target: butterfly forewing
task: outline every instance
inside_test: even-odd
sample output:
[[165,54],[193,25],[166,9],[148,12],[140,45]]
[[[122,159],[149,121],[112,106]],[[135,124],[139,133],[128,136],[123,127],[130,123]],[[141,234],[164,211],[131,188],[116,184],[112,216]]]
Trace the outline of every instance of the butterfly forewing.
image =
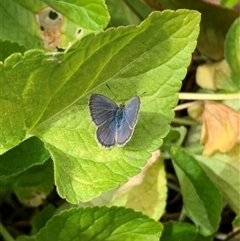
[[114,120],[116,112],[118,108],[118,107],[113,101],[106,97],[100,94],[93,94],[90,96],[89,103],[90,114],[94,123],[98,126],[100,126],[109,119]]

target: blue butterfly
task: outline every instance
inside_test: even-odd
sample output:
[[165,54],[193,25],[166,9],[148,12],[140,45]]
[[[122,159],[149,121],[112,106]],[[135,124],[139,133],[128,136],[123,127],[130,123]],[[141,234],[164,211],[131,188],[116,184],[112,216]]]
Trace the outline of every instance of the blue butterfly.
[[96,136],[98,141],[102,146],[111,148],[115,144],[121,147],[125,145],[130,139],[133,133],[138,118],[140,106],[140,100],[139,96],[135,96],[129,100],[126,104],[123,103],[119,106],[114,102],[105,96],[100,94],[92,94],[89,99],[89,108],[91,117],[93,121],[97,127]]

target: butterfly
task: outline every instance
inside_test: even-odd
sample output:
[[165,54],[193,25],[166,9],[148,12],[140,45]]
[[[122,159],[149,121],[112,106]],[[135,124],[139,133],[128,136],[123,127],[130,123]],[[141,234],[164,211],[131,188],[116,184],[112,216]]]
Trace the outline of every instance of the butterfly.
[[110,148],[116,145],[121,147],[125,145],[130,139],[132,135],[137,122],[140,108],[140,100],[139,96],[135,96],[129,100],[126,104],[123,103],[119,106],[109,98],[103,95],[99,94],[92,94],[89,99],[89,108],[91,117],[97,128],[96,134],[97,140],[102,146]]

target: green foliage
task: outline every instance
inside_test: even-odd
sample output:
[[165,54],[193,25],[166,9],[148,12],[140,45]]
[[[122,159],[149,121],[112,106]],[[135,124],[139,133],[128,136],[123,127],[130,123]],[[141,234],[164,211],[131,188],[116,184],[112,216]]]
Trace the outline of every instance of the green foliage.
[[[1,202],[7,202],[15,206],[10,194],[14,193],[19,203],[24,206],[37,207],[42,206],[31,219],[31,236],[21,235],[14,239],[20,241],[34,240],[38,241],[51,240],[152,240],[202,240],[211,241],[219,225],[223,197],[234,211],[239,215],[238,201],[240,196],[237,162],[237,148],[226,154],[216,154],[211,157],[205,157],[200,154],[203,148],[199,143],[199,130],[189,135],[190,131],[184,126],[170,127],[170,123],[175,120],[173,110],[178,102],[178,93],[185,76],[198,40],[198,49],[212,59],[221,59],[224,52],[231,71],[231,81],[235,87],[230,91],[234,91],[240,86],[237,77],[240,64],[238,49],[239,23],[238,14],[230,9],[225,9],[200,1],[186,1],[144,0],[149,7],[136,0],[115,1],[91,0],[64,1],[44,0],[30,1],[22,0],[0,1],[1,21],[0,50],[0,98],[1,102],[0,117],[1,128],[0,143],[0,190]],[[139,119],[131,140],[123,147],[104,148],[98,145],[95,138],[96,127],[92,122],[89,114],[88,101],[91,93],[100,93],[109,97],[119,104],[128,100],[135,95],[139,95],[141,100]],[[171,180],[164,168],[164,159],[172,159],[174,169],[177,175],[172,188],[182,194],[184,206],[180,222],[187,216],[194,224],[179,222],[169,222],[162,225],[159,221],[166,209],[167,193],[167,184]],[[54,185],[61,199],[61,204],[49,205]],[[6,229],[0,224],[0,234],[6,239],[11,240]],[[178,11],[167,10],[152,12],[164,8],[173,9]],[[195,9],[202,13],[202,21],[200,24],[200,14]],[[110,86],[112,94],[106,86]],[[75,203],[81,207],[75,208]]]
[[32,235],[36,235],[45,225],[49,219],[51,219],[54,214],[55,214],[56,208],[51,204],[50,204],[46,206],[39,212],[34,216],[33,221],[31,233]]
[[195,226],[185,223],[169,222],[165,224],[164,227],[163,233],[160,240],[163,241],[168,241],[169,239],[169,237],[171,237],[171,241],[186,240],[186,241],[195,240],[194,238],[196,237],[197,233],[197,229]]
[[[87,241],[96,240],[109,240],[113,241],[118,240],[135,241],[157,241],[162,231],[162,225],[142,214],[129,209],[113,207],[109,208],[105,207],[85,208],[72,209],[65,211],[58,215],[54,216],[52,220],[47,223],[46,227],[42,229],[36,237],[36,241],[48,241],[50,236],[52,240],[61,240],[70,241],[74,239]],[[68,228],[72,231],[70,233]]]
[[200,165],[193,156],[189,155],[185,150],[178,147],[172,147],[171,152],[172,157],[174,166],[180,183],[181,191],[183,198],[184,206],[184,210],[187,216],[190,217],[199,228],[200,233],[205,236],[209,236],[217,230],[220,218],[221,210],[222,206],[221,202],[222,198],[219,191],[211,181],[203,170]]
[[235,212],[238,215],[240,215],[240,208],[239,204],[240,196],[240,190],[239,167],[239,145],[237,145],[230,153],[226,154],[222,154],[218,153],[211,157],[211,158],[198,155],[195,155],[195,157],[200,163],[205,171],[213,182],[219,189],[221,191],[224,198]]

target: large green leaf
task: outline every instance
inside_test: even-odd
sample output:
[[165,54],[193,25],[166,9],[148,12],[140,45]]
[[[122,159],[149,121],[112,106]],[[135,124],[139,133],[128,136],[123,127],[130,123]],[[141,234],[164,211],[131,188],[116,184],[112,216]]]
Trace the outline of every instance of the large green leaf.
[[107,240],[110,241],[118,241],[122,240],[127,241],[158,241],[162,231],[162,225],[139,212],[135,212],[130,209],[125,209],[121,207],[113,207],[109,208],[105,207],[95,207],[93,208],[75,208],[62,212],[58,215],[54,216],[39,233],[36,238],[36,241],[49,241],[50,236],[51,240],[78,241],[90,241],[94,240],[103,241]]
[[217,229],[220,221],[221,208],[221,203],[222,199],[219,191],[214,184],[213,184],[194,157],[189,154],[183,149],[179,147],[172,147],[171,151],[171,155],[173,160],[174,167],[180,183],[181,191],[183,198],[184,205],[184,209],[186,213],[199,228],[200,233],[205,236],[209,236],[213,234]]
[[[0,21],[1,31],[0,39],[9,40],[24,45],[27,49],[36,48],[45,48],[54,50],[56,47],[61,48],[66,48],[69,44],[69,42],[75,41],[75,39],[94,31],[99,31],[103,29],[107,26],[109,20],[109,16],[103,0],[78,0],[74,1],[68,0],[57,1],[51,0],[37,0],[33,1],[23,0],[12,0],[8,1],[0,1],[1,23]],[[47,48],[50,44],[53,48]],[[44,43],[43,38],[46,42]]]
[[[174,116],[173,110],[178,100],[177,93],[181,86],[181,81],[185,76],[187,67],[190,61],[191,54],[195,47],[199,29],[199,14],[195,11],[182,10],[177,12],[167,11],[154,13],[139,26],[121,27],[117,29],[113,28],[101,33],[88,35],[78,41],[64,53],[47,54],[34,50],[26,52],[23,56],[19,54],[13,55],[0,65],[1,71],[2,133],[0,141],[2,153],[12,148],[28,137],[34,135],[40,138],[44,143],[54,161],[55,173],[55,181],[60,195],[70,202],[87,201],[106,191],[125,183],[129,177],[136,175],[154,150],[160,147],[163,139],[169,131],[169,124]],[[116,102],[125,101],[146,91],[141,97],[141,105],[139,119],[132,138],[124,148],[105,149],[99,146],[95,140],[95,127],[89,115],[88,100],[91,93],[99,93],[112,96],[105,84],[109,85],[116,94]]]

